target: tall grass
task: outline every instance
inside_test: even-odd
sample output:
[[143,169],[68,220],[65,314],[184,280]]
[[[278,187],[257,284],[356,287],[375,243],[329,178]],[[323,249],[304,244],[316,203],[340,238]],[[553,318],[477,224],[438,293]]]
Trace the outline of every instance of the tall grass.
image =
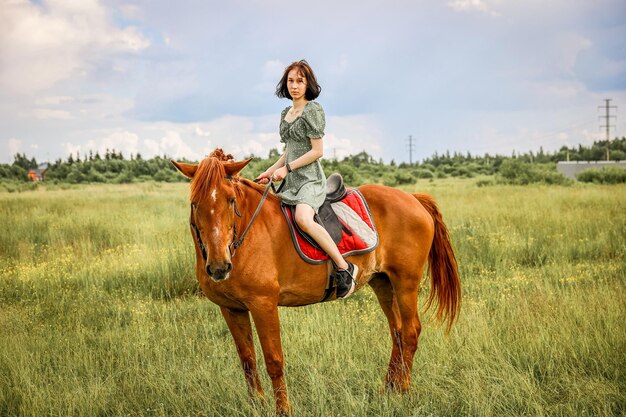
[[[408,191],[428,192],[436,196],[455,245],[462,275],[464,299],[460,319],[447,338],[426,313],[413,374],[413,389],[406,395],[380,393],[391,346],[387,324],[369,288],[344,301],[281,311],[287,381],[296,416],[530,415],[535,416],[626,415],[626,215],[626,186],[575,185],[568,187],[475,187],[475,180],[421,181]],[[188,224],[187,187],[183,184],[92,185],[66,190],[37,189],[31,192],[0,195],[0,416],[136,415],[265,416],[274,414],[271,388],[261,358],[259,363],[268,403],[249,402],[234,345],[217,308],[198,293],[193,271],[194,255]],[[420,290],[424,301],[429,288]]]

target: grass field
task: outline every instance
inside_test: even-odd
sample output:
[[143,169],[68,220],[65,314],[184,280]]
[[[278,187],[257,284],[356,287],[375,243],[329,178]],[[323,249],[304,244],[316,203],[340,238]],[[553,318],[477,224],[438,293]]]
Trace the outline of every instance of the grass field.
[[[409,190],[430,193],[437,197],[457,252],[463,286],[461,317],[447,338],[426,313],[414,369],[412,390],[406,395],[380,393],[391,347],[386,321],[369,288],[344,301],[281,311],[287,382],[296,416],[603,416],[626,415],[626,186],[475,186],[476,180],[446,180],[418,183]],[[0,193],[0,416],[273,416],[273,398],[266,405],[249,402],[234,344],[216,306],[197,294],[192,243],[188,227],[187,185],[181,184],[90,185],[65,190],[41,188],[25,193]],[[259,363],[266,392],[272,392],[263,363]],[[429,288],[421,289],[422,303]]]

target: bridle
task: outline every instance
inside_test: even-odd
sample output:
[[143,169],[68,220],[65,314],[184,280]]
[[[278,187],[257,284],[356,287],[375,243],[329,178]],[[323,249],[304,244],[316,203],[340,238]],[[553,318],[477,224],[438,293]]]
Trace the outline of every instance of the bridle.
[[[233,238],[228,247],[230,252],[231,258],[233,258],[237,250],[243,243],[244,239],[258,215],[264,202],[266,199],[270,189],[276,194],[280,193],[286,182],[283,180],[277,190],[274,186],[272,179],[270,178],[268,183],[264,191],[261,199],[250,221],[239,238],[237,238],[237,227],[236,222],[233,222]],[[201,250],[202,256],[205,262],[207,261],[207,250],[201,238],[199,230],[190,217],[190,225],[196,237],[197,242]],[[236,198],[233,203],[234,214],[241,219],[242,216],[237,205]],[[233,181],[233,176],[228,175],[224,177],[224,179]]]

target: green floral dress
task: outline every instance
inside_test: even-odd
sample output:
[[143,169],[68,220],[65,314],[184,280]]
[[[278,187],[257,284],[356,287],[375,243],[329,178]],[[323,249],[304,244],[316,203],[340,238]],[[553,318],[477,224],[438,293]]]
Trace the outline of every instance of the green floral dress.
[[[318,139],[324,136],[325,116],[322,106],[316,102],[310,101],[305,106],[301,115],[290,123],[284,120],[290,107],[285,108],[281,113],[280,132],[281,142],[285,143],[286,163],[290,163],[312,149],[311,139]],[[284,189],[280,194],[280,198],[285,204],[292,205],[303,203],[310,205],[316,212],[324,201],[326,190],[326,178],[319,160],[294,170],[286,176]]]

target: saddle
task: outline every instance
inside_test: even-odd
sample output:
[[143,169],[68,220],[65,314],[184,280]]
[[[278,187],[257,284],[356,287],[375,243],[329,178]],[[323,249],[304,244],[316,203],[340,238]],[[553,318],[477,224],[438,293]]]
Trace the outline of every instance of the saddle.
[[[355,254],[366,253],[375,249],[378,244],[378,235],[367,204],[359,191],[354,189],[347,189],[340,174],[336,173],[327,178],[326,197],[324,202],[314,217],[315,221],[326,229],[342,254],[346,256]],[[295,247],[302,258],[309,263],[318,264],[328,261],[329,257],[309,235],[302,231],[295,221],[295,206],[281,204],[282,211],[287,220]]]
[[[332,208],[331,203],[339,201],[346,196],[347,191],[340,174],[336,173],[327,178],[326,191],[326,197],[324,202],[314,217],[314,221],[326,229],[329,234],[336,245],[341,241],[344,230],[348,235],[352,236],[352,232],[343,225]],[[307,234],[301,229],[294,220],[293,226],[298,233],[311,245],[315,248],[321,250],[321,247]],[[295,219],[295,206],[291,205],[283,205],[283,210],[286,208],[290,213],[290,218]]]

